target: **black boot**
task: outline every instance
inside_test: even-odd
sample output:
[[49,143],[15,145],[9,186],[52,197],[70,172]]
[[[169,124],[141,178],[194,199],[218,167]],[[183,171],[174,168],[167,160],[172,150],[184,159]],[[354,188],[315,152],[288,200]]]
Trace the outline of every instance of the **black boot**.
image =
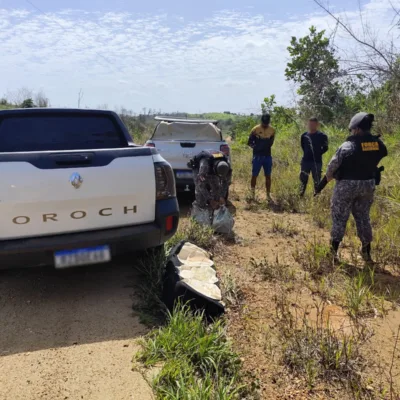
[[339,241],[333,241],[333,239],[330,243],[331,251],[331,253],[333,257],[334,263],[338,263],[339,262],[338,251],[340,243]]
[[371,245],[370,243],[368,244],[363,246],[361,252],[362,257],[365,262],[368,263],[373,263],[373,261],[371,255]]

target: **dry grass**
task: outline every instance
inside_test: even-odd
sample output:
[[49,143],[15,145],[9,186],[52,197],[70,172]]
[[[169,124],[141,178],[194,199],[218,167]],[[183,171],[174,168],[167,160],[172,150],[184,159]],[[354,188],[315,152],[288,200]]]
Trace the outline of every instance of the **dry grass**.
[[286,222],[281,220],[274,220],[272,226],[272,232],[275,233],[279,234],[285,237],[293,238],[294,237],[300,233],[299,229],[291,224],[290,222]]
[[290,373],[302,379],[310,391],[322,383],[332,388],[345,388],[354,398],[363,399],[374,398],[372,393],[367,389],[367,382],[363,380],[361,373],[366,365],[361,349],[364,341],[355,334],[348,333],[333,328],[330,323],[323,318],[324,310],[327,304],[322,300],[316,307],[317,313],[315,322],[310,322],[307,309],[293,313],[290,301],[282,290],[275,298],[276,304],[276,332],[280,342],[279,352],[281,361],[287,368]]
[[295,275],[295,271],[293,267],[288,264],[279,262],[279,257],[276,257],[275,262],[271,263],[266,257],[261,260],[257,260],[253,258],[249,261],[252,268],[261,276],[263,280],[270,281],[292,282],[296,279]]
[[314,240],[305,244],[304,248],[300,249],[296,249],[294,253],[294,257],[296,261],[302,266],[305,271],[309,272],[312,277],[326,274],[334,270],[333,256],[331,253],[330,248],[327,244],[319,242],[315,237]]

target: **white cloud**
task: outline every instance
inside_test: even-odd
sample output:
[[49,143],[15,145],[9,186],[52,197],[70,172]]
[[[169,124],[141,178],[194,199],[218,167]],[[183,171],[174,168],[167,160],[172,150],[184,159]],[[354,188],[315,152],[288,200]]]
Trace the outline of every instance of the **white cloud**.
[[[271,20],[251,9],[247,12],[222,11],[198,22],[187,21],[180,16],[171,16],[166,14],[150,15],[135,15],[127,13],[90,13],[77,10],[65,10],[44,15],[36,11],[0,9],[0,73],[3,78],[0,83],[0,94],[24,86],[34,89],[43,88],[53,104],[76,106],[77,93],[81,87],[84,91],[84,103],[92,107],[106,103],[114,107],[122,105],[137,111],[145,107],[167,110],[224,110],[241,111],[260,103],[261,99],[274,93],[280,101],[286,101],[288,86],[283,75],[288,56],[286,49],[292,36],[306,35],[309,26],[315,24],[319,29],[334,27],[332,20],[324,14],[300,15],[283,21]],[[364,7],[363,16],[372,22],[374,30],[385,38],[391,21],[389,1],[372,0]],[[346,14],[348,19],[356,29],[359,24],[359,10],[354,10]],[[342,32],[336,39],[336,43],[345,48],[353,44]]]

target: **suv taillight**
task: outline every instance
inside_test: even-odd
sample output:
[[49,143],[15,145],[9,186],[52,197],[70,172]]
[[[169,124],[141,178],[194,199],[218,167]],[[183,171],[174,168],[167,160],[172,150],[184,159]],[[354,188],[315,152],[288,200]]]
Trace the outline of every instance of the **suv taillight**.
[[155,148],[155,144],[151,142],[146,142],[145,145],[146,147],[150,147]]
[[229,157],[230,153],[230,149],[228,145],[226,144],[220,146],[220,151],[228,157]]
[[173,171],[171,167],[168,163],[162,162],[158,162],[154,164],[155,168],[156,186],[156,199],[161,200],[176,197],[176,192],[175,179]]

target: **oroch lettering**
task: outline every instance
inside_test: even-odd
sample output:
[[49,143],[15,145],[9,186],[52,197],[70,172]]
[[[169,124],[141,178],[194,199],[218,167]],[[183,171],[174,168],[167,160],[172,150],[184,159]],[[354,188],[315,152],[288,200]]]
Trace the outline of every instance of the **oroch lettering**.
[[57,214],[55,213],[50,213],[48,214],[43,214],[43,222],[53,221],[55,222],[59,221],[57,219]]
[[[60,216],[56,213],[46,213],[41,215],[39,218],[41,218],[43,223],[56,222],[60,222]],[[13,223],[17,225],[25,225],[31,222],[31,217],[27,216],[17,216],[12,219]],[[85,219],[88,215],[86,211],[78,210],[71,213],[69,217],[75,220]],[[115,210],[110,207],[99,209],[98,214],[103,217],[107,217],[115,215]],[[129,206],[124,206],[123,211],[124,215],[135,214],[137,213],[137,206],[135,205],[131,207]]]
[[128,214],[128,212],[133,212],[135,215],[137,212],[137,206],[133,206],[133,208],[129,208],[125,206],[124,209],[124,214]]
[[112,216],[112,208],[105,208],[101,210],[99,212],[100,217],[101,216]]
[[22,225],[27,224],[30,222],[30,218],[26,216],[18,216],[14,218],[12,220],[14,224]]
[[86,217],[87,213],[84,211],[76,211],[70,214],[71,218],[76,219],[82,219]]

